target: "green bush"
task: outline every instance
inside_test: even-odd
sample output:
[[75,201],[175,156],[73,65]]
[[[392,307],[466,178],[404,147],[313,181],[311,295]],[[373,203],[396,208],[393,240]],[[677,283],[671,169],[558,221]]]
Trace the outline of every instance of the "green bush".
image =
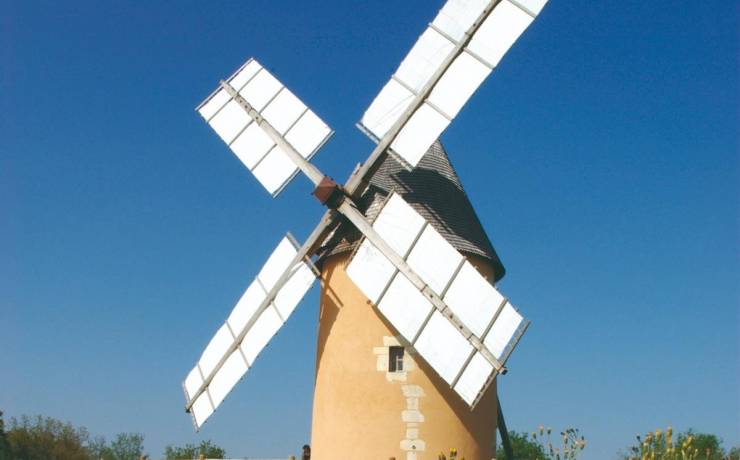
[[627,453],[621,453],[622,460],[740,460],[740,449],[734,448],[727,453],[722,446],[722,440],[715,435],[695,432],[691,429],[677,435],[674,440],[672,427],[668,427],[664,432],[660,429],[647,433],[643,436],[636,435],[637,444],[629,447]]
[[[514,455],[516,460],[576,460],[587,444],[584,436],[575,428],[568,428],[561,432],[553,443],[553,430],[542,425],[530,434],[524,433],[509,432],[509,437]],[[498,446],[496,459],[501,460],[509,460],[502,446]]]
[[202,441],[199,445],[187,444],[181,447],[169,445],[165,448],[165,456],[166,460],[198,459],[202,455],[207,458],[222,459],[225,457],[225,450],[217,446],[209,440],[207,441]]

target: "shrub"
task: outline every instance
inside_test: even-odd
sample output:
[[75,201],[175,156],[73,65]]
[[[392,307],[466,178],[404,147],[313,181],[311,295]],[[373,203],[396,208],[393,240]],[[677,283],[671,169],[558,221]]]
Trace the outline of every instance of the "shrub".
[[660,429],[647,433],[643,436],[636,435],[637,444],[629,447],[627,453],[621,455],[624,460],[740,460],[740,453],[736,447],[727,454],[722,446],[722,440],[715,435],[695,432],[691,429],[677,435],[674,440],[672,427],[668,427],[664,432]]

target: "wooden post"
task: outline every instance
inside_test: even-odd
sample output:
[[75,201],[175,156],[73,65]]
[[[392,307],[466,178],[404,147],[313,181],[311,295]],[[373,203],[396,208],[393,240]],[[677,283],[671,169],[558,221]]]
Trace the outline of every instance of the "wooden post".
[[514,456],[513,451],[506,426],[500,402],[500,401],[497,397],[498,413],[498,427],[501,437],[502,445],[507,456],[507,460],[514,460]]

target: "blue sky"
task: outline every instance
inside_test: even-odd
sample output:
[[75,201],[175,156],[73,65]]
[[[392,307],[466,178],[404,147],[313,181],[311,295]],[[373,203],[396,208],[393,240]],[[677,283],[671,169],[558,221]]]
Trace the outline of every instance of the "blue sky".
[[[254,55],[337,131],[314,161],[323,171],[342,181],[373,147],[354,125],[443,1],[349,2],[7,2],[0,19],[0,408],[10,415],[41,413],[67,420],[109,437],[125,430],[145,433],[148,453],[160,457],[166,444],[212,439],[233,455],[289,455],[309,439],[318,293],[315,288],[202,432],[196,435],[184,411],[180,382],[284,231],[304,238],[322,213],[305,178],[299,176],[280,197],[272,200],[193,110],[216,83]],[[510,429],[531,431],[539,425],[579,427],[590,441],[585,459],[607,459],[632,442],[635,434],[671,424],[678,430],[690,427],[722,435],[727,445],[740,445],[738,279],[738,9],[729,2],[552,1],[466,106],[442,138],[482,222],[509,272],[499,286],[533,322],[498,386]]]

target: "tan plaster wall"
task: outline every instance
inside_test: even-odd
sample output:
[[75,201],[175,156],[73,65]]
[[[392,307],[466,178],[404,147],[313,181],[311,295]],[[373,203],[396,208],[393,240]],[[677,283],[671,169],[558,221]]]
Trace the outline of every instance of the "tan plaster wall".
[[[378,370],[378,348],[383,346],[384,337],[394,337],[397,333],[356,287],[344,271],[348,255],[338,255],[326,261],[323,268],[311,444],[313,460],[386,460],[393,456],[398,460],[436,460],[439,452],[455,447],[466,460],[489,460],[494,457],[494,445],[497,416],[495,382],[472,412],[461,399],[421,358],[411,356],[414,362],[405,382],[387,380],[386,373]],[[415,426],[402,420],[402,411],[415,402],[406,400],[402,389],[403,385],[419,385],[425,394],[418,399],[418,409],[424,420]],[[418,428],[418,445],[415,453],[402,450],[400,442]],[[471,260],[486,277],[491,275],[491,267],[480,260]],[[405,359],[410,357],[407,349]]]

